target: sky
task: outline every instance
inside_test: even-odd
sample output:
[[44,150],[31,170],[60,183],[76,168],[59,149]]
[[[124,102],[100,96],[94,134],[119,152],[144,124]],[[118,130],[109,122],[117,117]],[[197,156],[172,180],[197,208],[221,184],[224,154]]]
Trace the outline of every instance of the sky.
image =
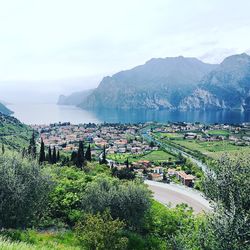
[[246,52],[250,54],[250,0],[244,0],[123,0],[21,0],[0,0],[0,100],[12,101],[31,99],[35,101],[56,101],[57,95],[96,87],[103,77],[144,63],[151,58],[179,56],[179,55],[195,57],[210,63],[219,63],[227,56],[234,54]]

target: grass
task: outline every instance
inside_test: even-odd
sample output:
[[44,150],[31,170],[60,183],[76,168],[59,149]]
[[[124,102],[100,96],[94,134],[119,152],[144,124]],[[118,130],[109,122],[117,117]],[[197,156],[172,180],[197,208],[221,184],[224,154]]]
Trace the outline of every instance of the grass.
[[153,151],[148,154],[147,154],[140,158],[140,160],[147,160],[152,162],[156,162],[156,161],[160,162],[164,161],[168,161],[170,157],[173,161],[175,158],[176,157],[164,151],[159,150],[157,151]]
[[39,250],[76,250],[80,250],[79,243],[71,231],[64,232],[58,233],[60,232],[40,232],[33,230],[28,230],[22,231],[18,230],[15,230],[5,233],[8,237],[6,238],[0,237],[0,249],[13,250]]
[[184,147],[192,151],[198,151],[202,153],[215,159],[216,159],[220,158],[223,154],[228,153],[233,155],[235,153],[242,152],[246,153],[250,153],[250,148],[248,147],[237,146],[233,144],[228,141],[205,142],[201,142],[194,140],[179,140],[174,142],[176,143],[176,144]]
[[219,135],[223,136],[227,136],[231,134],[230,133],[228,130],[209,130],[208,133],[210,135],[218,135],[219,137]]

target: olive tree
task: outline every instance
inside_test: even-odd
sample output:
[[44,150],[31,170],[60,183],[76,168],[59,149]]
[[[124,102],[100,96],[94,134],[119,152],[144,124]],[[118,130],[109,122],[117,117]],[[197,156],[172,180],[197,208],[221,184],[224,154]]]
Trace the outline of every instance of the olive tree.
[[85,211],[94,213],[103,212],[107,209],[109,209],[111,213],[112,218],[118,218],[125,221],[129,227],[138,228],[142,221],[146,211],[150,208],[150,193],[146,187],[138,182],[132,181],[123,182],[116,179],[112,179],[104,176],[88,184],[85,191],[85,194],[82,198],[82,207]]
[[43,170],[36,161],[23,158],[17,154],[13,153],[0,156],[0,228],[12,228],[25,227],[31,224],[33,220],[39,217],[46,203],[47,196],[49,192],[52,183],[49,176]]
[[218,164],[210,174],[208,174],[204,183],[204,188],[205,192],[215,203],[215,211],[210,220],[210,228],[214,232],[215,240],[218,249],[249,249],[250,239],[250,165],[249,167],[250,157],[243,157],[239,155],[235,159],[229,158],[227,155],[223,156]]

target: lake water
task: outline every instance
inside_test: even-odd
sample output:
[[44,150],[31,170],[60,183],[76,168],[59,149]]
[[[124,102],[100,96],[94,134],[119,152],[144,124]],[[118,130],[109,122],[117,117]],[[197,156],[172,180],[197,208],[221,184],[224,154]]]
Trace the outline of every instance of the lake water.
[[91,122],[96,123],[106,122],[123,123],[133,123],[153,121],[163,122],[174,121],[196,122],[209,123],[235,123],[250,122],[250,112],[217,111],[190,111],[186,112],[161,110],[160,111],[154,110],[114,110],[100,109],[93,111],[88,111],[72,106],[62,106],[54,104],[32,104],[12,104],[7,106],[14,112],[14,116],[26,124],[47,124],[61,121],[62,122],[71,122],[72,124],[87,123]]

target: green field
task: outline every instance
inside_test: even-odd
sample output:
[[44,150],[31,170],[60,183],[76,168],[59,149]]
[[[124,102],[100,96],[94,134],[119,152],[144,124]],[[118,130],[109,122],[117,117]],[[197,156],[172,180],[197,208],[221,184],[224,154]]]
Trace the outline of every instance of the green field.
[[143,156],[143,157],[140,158],[143,160],[147,160],[152,162],[159,161],[168,161],[170,157],[172,159],[170,160],[175,160],[175,156],[172,155],[163,151],[159,151],[161,150],[157,151],[153,151],[148,154]]
[[246,153],[250,153],[250,147],[247,147],[237,146],[227,141],[206,142],[201,142],[194,140],[180,140],[173,142],[176,144],[184,147],[192,151],[198,151],[206,155],[216,159],[220,158],[223,154],[228,153],[232,155],[236,154],[240,152],[245,154]]
[[230,135],[230,132],[227,130],[209,130],[208,133],[210,135],[217,135],[226,136]]
[[107,156],[108,159],[113,160],[119,163],[124,163],[128,158],[129,162],[131,162],[141,160],[147,160],[153,162],[159,162],[168,161],[170,157],[172,159],[170,160],[175,160],[175,156],[160,150],[157,151],[153,151],[149,153],[142,155],[134,155],[129,153],[125,153],[109,154]]

